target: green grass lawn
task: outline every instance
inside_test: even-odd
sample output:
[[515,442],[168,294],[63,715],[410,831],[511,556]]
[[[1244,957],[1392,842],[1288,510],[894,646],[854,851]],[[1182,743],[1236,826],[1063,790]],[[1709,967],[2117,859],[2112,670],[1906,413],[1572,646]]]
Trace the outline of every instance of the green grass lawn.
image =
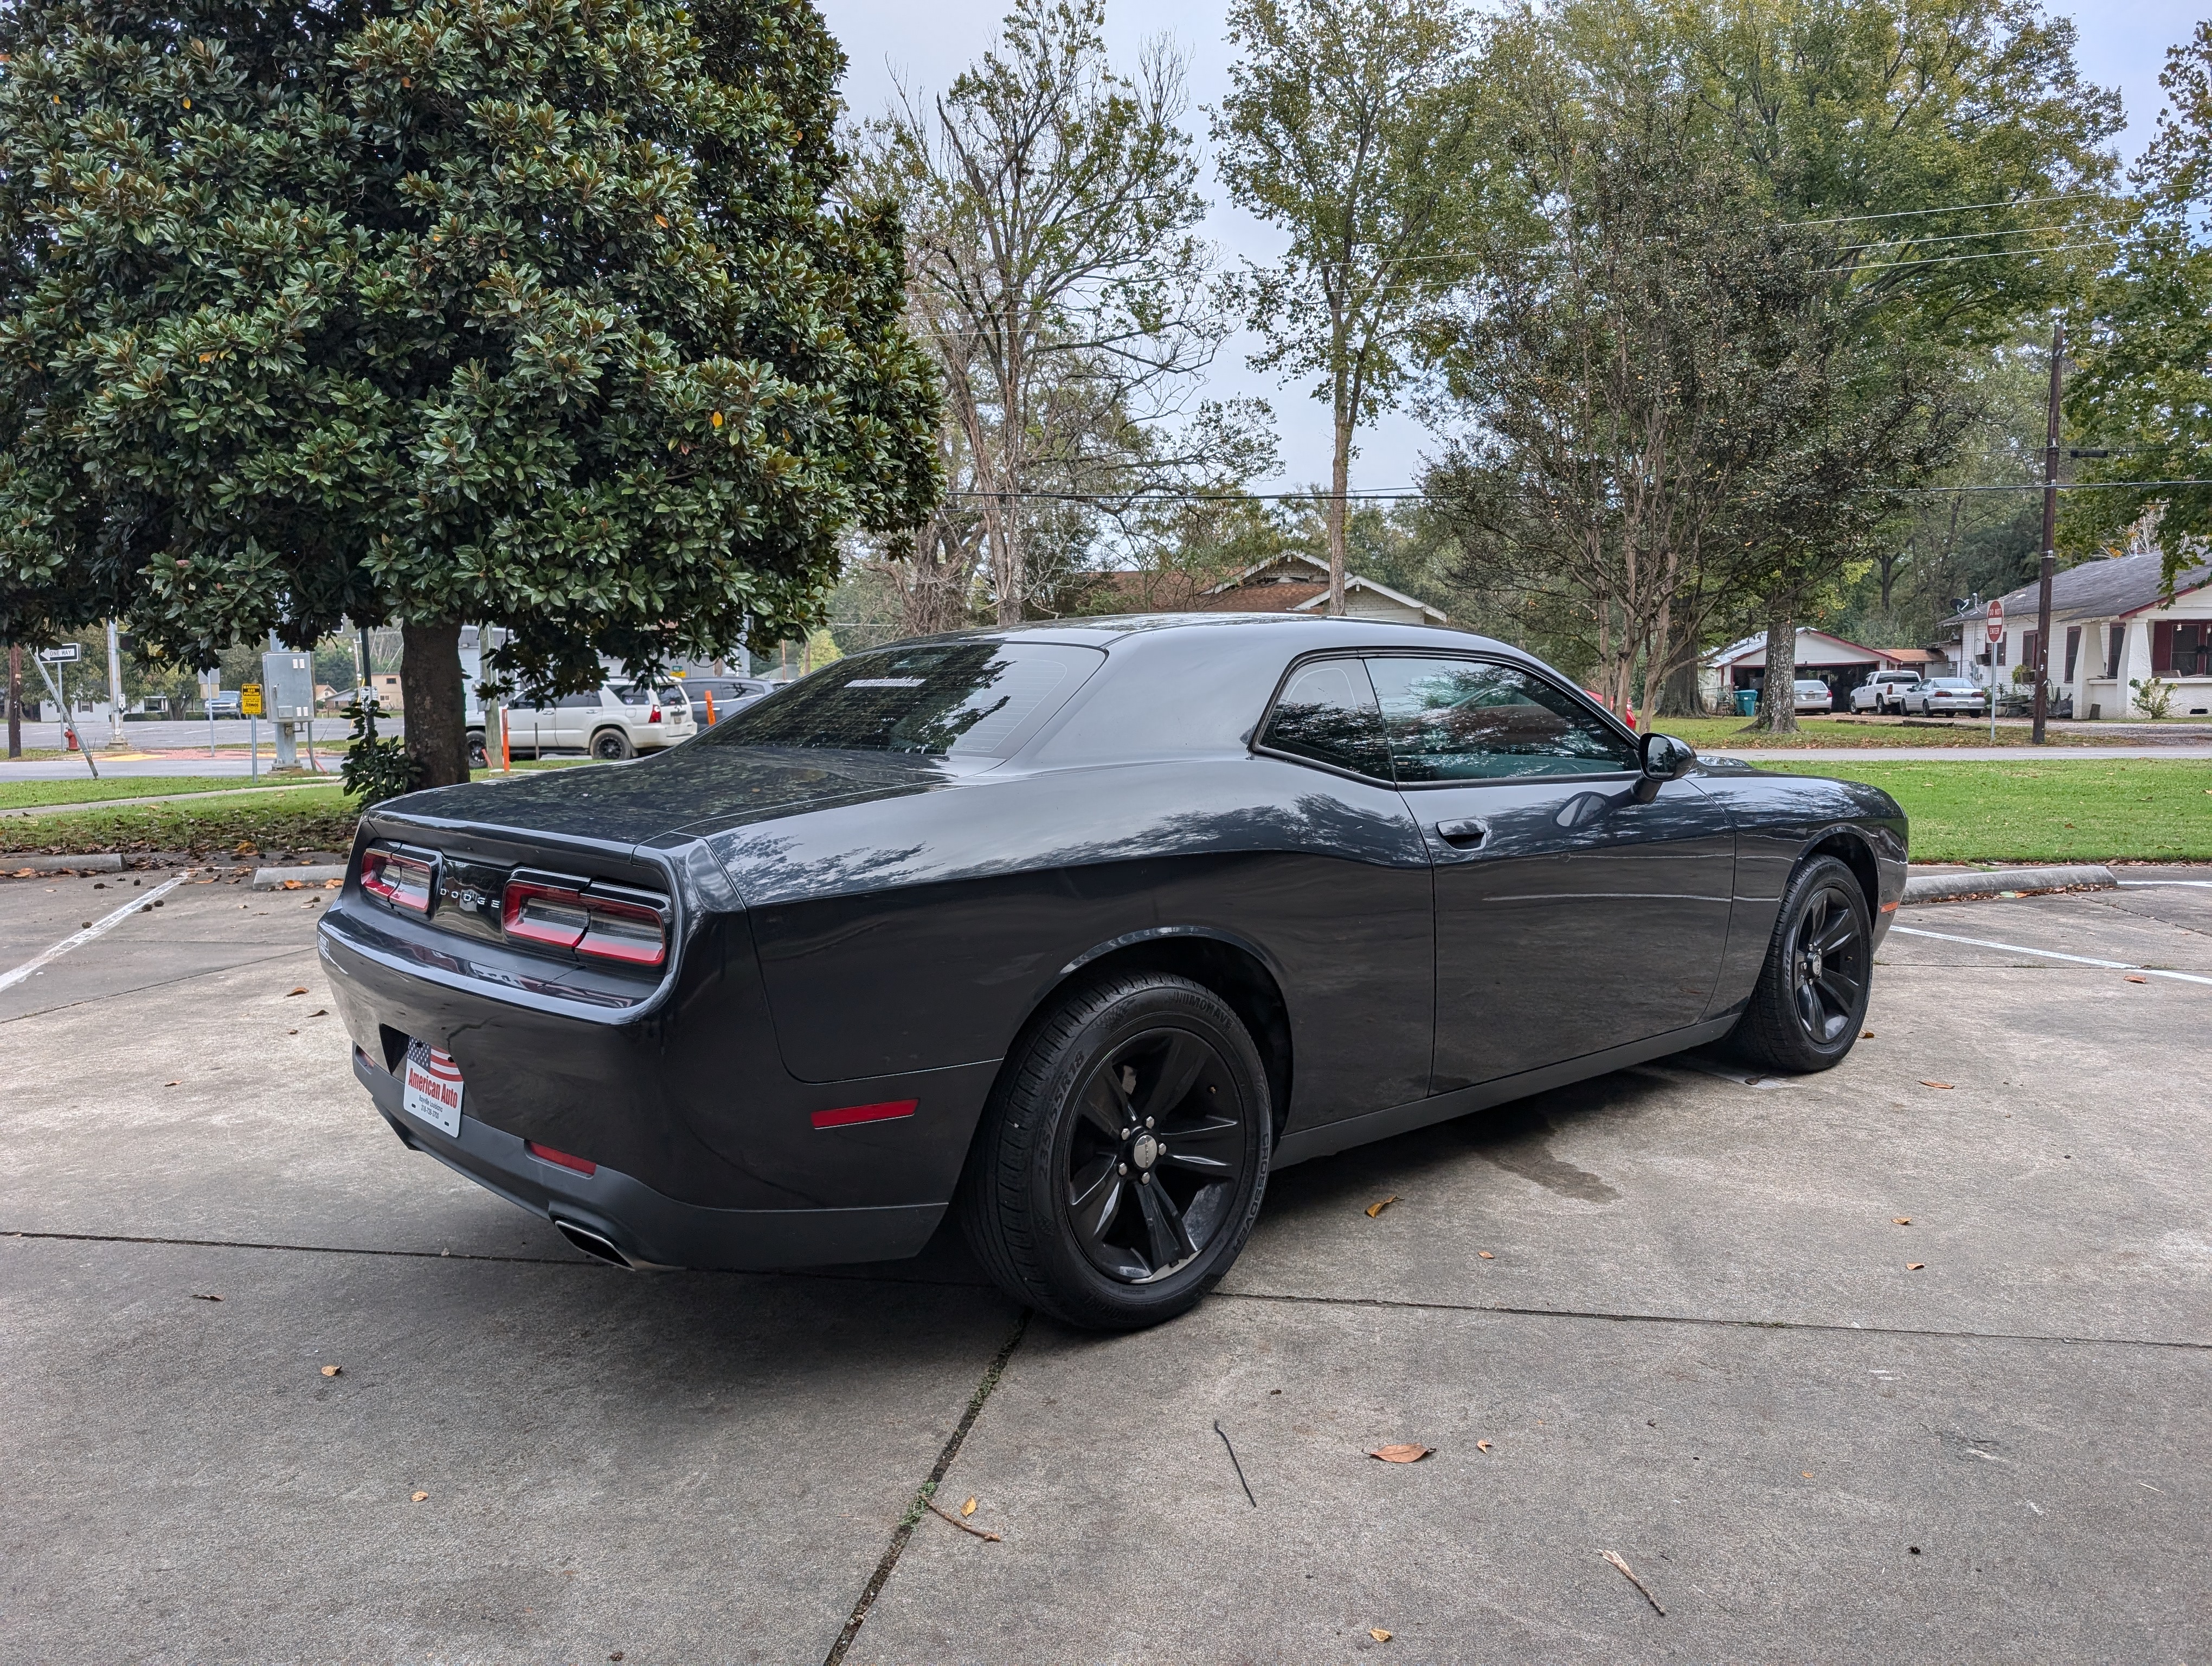
[[[246,844],[256,850],[347,850],[350,846],[358,809],[334,781],[207,799],[49,815],[0,818],[0,852],[69,854],[167,850],[218,854]],[[0,808],[57,803],[97,803],[100,797],[149,796],[171,791],[200,793],[250,786],[232,777],[137,777],[129,791],[101,792],[107,781],[15,782],[0,787]],[[588,765],[587,759],[557,759],[517,764],[516,771]],[[498,771],[478,770],[473,778],[497,777]]]
[[351,842],[356,812],[340,787],[333,784],[299,790],[171,803],[0,820],[0,852],[74,854],[88,852],[181,851],[204,854],[249,847],[253,850],[345,850]]
[[[0,810],[51,805],[98,802],[107,800],[210,792],[252,791],[257,784],[250,779],[208,776],[105,776],[96,781],[88,776],[57,781],[0,781]],[[283,777],[273,782],[264,780],[258,784],[263,790],[282,787],[291,777]]]
[[1892,794],[1911,818],[1911,855],[1920,861],[2212,860],[2212,763],[2154,760],[2065,760],[2044,757],[2030,761],[1854,760],[1777,762],[1768,769],[1865,781]]
[[[1978,725],[1909,727],[1895,720],[1854,719],[1801,719],[1798,733],[1774,735],[1749,728],[1744,720],[1732,716],[1717,718],[1674,718],[1653,720],[1653,727],[1707,751],[1744,751],[1771,747],[1859,749],[1896,747],[1987,746],[1991,744],[1986,720]],[[2031,729],[2027,723],[1999,720],[1996,745],[2027,746]],[[2051,742],[2057,745],[2098,744],[2094,737],[2053,729]]]

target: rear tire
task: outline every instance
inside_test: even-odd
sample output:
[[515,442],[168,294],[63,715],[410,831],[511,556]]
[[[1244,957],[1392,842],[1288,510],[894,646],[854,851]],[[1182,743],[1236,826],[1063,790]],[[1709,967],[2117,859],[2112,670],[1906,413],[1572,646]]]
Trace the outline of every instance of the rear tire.
[[600,731],[592,736],[590,747],[591,755],[599,761],[623,761],[635,756],[635,750],[628,736],[622,730],[611,728]]
[[1863,1025],[1870,989],[1873,938],[1870,915],[1857,878],[1841,860],[1823,854],[1804,864],[1791,879],[1748,1006],[1729,1039],[1733,1049],[1754,1062],[1784,1072],[1810,1073],[1830,1069],[1849,1054]]
[[490,767],[484,735],[471,733],[467,738],[468,766],[474,770]]
[[1259,1055],[1244,1027],[1219,996],[1188,979],[1160,972],[1115,976],[1066,994],[1031,1027],[1005,1064],[985,1111],[956,1205],[967,1240],[986,1270],[1014,1300],[1085,1329],[1128,1330],[1159,1322],[1190,1310],[1223,1275],[1245,1244],[1261,1202],[1272,1142],[1269,1087]]

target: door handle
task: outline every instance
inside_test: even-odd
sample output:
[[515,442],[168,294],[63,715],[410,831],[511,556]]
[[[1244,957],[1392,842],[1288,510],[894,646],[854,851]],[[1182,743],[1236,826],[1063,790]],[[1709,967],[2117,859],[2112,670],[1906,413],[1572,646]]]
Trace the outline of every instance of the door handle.
[[1441,821],[1436,824],[1435,831],[1443,842],[1458,848],[1472,848],[1480,845],[1486,836],[1489,830],[1486,823],[1480,818]]

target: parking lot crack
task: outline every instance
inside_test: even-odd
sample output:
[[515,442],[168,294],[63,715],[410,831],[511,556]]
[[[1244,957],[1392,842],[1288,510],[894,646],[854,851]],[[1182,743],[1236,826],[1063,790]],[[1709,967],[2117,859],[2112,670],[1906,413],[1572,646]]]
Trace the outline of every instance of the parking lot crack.
[[1217,1290],[1211,1299],[1273,1303],[1284,1304],[1459,1313],[1577,1321],[1833,1334],[1865,1336],[1919,1337],[1942,1340],[2003,1341],[2212,1352],[2212,1341],[2041,1333],[1996,1333],[1932,1327],[1912,1327],[1593,1310],[1582,1310],[1369,1297],[1337,1297],[1269,1292]]
[[1030,1314],[1024,1310],[981,1377],[962,1416],[943,1447],[929,1475],[916,1491],[868,1582],[855,1603],[844,1626],[825,1658],[824,1666],[841,1666],[873,1604],[895,1569],[937,1486],[945,1479],[984,1406],[992,1395],[1025,1334]]

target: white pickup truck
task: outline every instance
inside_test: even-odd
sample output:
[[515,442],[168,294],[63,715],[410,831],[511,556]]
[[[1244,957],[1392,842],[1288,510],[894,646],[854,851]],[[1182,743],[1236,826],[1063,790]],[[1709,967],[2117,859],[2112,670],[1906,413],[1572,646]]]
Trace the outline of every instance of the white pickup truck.
[[1921,680],[1919,672],[1908,670],[1881,670],[1851,691],[1849,703],[1853,713],[1904,714],[1905,696],[1918,686]]

